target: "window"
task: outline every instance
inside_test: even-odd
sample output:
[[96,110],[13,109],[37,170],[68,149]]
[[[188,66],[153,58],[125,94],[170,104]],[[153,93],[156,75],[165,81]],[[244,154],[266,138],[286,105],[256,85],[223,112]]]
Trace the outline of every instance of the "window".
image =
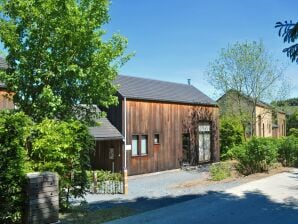
[[154,144],[160,144],[159,134],[154,134]]
[[138,154],[138,150],[139,152],[138,148],[138,144],[139,146],[138,141],[138,135],[133,135],[132,138],[132,156],[137,156]]
[[142,135],[141,138],[141,155],[147,155],[147,148],[148,136],[146,135]]
[[140,156],[147,155],[148,153],[148,135],[132,135],[132,156]]

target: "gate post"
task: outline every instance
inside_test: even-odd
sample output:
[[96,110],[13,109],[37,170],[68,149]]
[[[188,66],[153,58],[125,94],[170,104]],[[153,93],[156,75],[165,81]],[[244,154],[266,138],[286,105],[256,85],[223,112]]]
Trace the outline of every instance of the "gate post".
[[45,172],[41,173],[37,172],[35,173],[31,173],[27,174],[26,196],[27,197],[25,209],[24,214],[23,223],[28,224],[51,223],[59,223],[59,200],[58,179],[58,175],[54,173],[49,172]]
[[123,194],[128,194],[128,176],[127,173],[128,175],[127,169],[124,169],[123,172]]

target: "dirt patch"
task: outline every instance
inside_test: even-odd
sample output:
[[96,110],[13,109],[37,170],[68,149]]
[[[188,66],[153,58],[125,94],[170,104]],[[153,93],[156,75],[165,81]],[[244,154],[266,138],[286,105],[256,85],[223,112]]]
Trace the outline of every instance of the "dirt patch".
[[203,186],[225,183],[236,181],[240,181],[244,183],[260,179],[284,172],[289,172],[289,171],[294,168],[286,167],[282,167],[278,166],[274,168],[272,168],[269,172],[263,173],[259,173],[253,174],[246,176],[240,175],[237,171],[233,170],[231,173],[231,177],[228,178],[220,181],[215,181],[211,180],[209,176],[207,175],[205,179],[194,180],[185,182],[174,186],[172,188],[176,189],[189,188]]

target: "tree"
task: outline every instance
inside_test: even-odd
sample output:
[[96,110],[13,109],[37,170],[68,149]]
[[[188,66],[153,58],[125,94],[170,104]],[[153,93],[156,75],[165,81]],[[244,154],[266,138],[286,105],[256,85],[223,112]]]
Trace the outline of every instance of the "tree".
[[115,94],[116,88],[112,83],[117,74],[117,69],[132,56],[124,54],[128,41],[119,34],[115,34],[109,39],[102,37],[105,33],[102,26],[109,21],[108,9],[109,5],[109,0],[29,0],[25,1],[19,0],[12,1],[4,0],[0,4],[1,15],[0,24],[0,37],[8,53],[6,58],[9,66],[6,73],[2,72],[0,78],[7,86],[8,90],[15,92],[14,102],[18,108],[38,121],[47,118],[67,119],[78,116],[87,120],[94,115],[93,104],[105,107],[118,103]]
[[[221,50],[219,57],[209,64],[207,72],[210,84],[222,94],[230,92],[233,98],[229,101],[232,104],[226,105],[221,109],[229,110],[225,114],[236,115],[240,117],[244,130],[249,124],[250,128],[250,134],[254,135],[255,119],[255,109],[257,104],[262,100],[268,99],[276,90],[276,84],[281,78],[283,69],[279,66],[278,62],[273,60],[272,56],[267,52],[262,42],[251,42],[238,43]],[[247,101],[250,104],[247,106]]]
[[[298,36],[298,22],[296,23],[294,23],[290,20],[289,22],[285,21],[284,23],[278,21],[274,27],[279,29],[278,35],[283,37],[284,44],[285,43],[293,43],[297,40]],[[298,44],[294,44],[289,47],[283,49],[283,50],[292,61],[298,63]]]

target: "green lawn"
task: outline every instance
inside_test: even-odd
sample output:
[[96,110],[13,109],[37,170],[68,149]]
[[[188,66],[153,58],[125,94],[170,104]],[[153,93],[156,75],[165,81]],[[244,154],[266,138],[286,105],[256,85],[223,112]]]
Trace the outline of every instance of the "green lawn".
[[85,224],[83,223],[90,224],[97,224],[109,221],[126,217],[132,215],[136,213],[134,209],[122,206],[107,209],[103,209],[94,211],[89,211],[88,209],[84,209],[82,206],[78,206],[73,208],[68,212],[66,213],[60,213],[59,218],[62,223],[63,224]]

